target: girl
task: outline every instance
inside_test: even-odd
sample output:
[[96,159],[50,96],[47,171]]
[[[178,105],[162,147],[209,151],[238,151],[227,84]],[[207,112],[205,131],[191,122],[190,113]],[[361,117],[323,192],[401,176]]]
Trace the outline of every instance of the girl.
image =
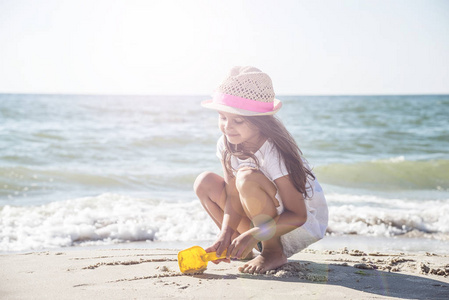
[[218,256],[226,250],[226,258],[215,262],[225,261],[230,263],[230,258],[246,259],[252,256],[252,249],[256,246],[261,253],[238,269],[244,273],[262,273],[279,267],[287,262],[287,258],[324,237],[328,219],[328,210],[322,189],[306,162],[302,159],[300,150],[292,137],[283,125],[274,115],[283,105],[275,96],[271,80],[268,75],[253,67],[233,67],[229,75],[219,87],[212,100],[202,102],[203,107],[217,110],[219,114],[219,127],[223,134],[217,145],[217,155],[221,160],[225,178],[210,172],[205,172],[199,175],[194,184],[195,191],[205,209],[220,229],[220,233],[214,244],[205,250],[209,252],[216,251]]

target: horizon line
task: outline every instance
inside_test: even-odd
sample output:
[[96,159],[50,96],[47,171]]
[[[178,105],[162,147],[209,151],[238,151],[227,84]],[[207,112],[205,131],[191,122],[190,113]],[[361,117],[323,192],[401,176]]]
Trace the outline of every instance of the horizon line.
[[[158,96],[177,97],[175,96],[208,97],[212,97],[206,94],[192,93],[181,94],[179,93],[168,94],[164,93],[144,94],[136,93],[137,94],[129,93],[64,93],[58,93],[44,92],[40,93],[22,92],[0,92],[0,95],[28,95],[51,96],[123,96],[121,97],[128,96],[141,97]],[[295,96],[306,97],[310,97],[317,96],[315,97],[332,96],[449,96],[449,92],[447,93],[382,93],[353,93],[355,94],[350,93],[332,94],[328,93],[318,94],[312,93],[296,94],[288,93],[282,94],[278,94],[274,97],[290,97]]]

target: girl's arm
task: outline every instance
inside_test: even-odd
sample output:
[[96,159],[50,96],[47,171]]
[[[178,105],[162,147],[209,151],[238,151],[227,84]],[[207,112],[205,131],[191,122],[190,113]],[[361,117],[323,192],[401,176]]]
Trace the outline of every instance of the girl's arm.
[[275,180],[276,185],[284,206],[284,212],[278,216],[274,218],[275,224],[274,228],[268,228],[275,237],[279,237],[303,225],[307,220],[307,210],[303,194],[297,190],[291,181],[288,175],[286,175]]
[[212,247],[208,248],[212,251],[216,251],[218,256],[220,256],[222,252],[228,248],[232,241],[232,237],[236,231],[244,213],[242,208],[241,211],[237,211],[236,208],[241,208],[240,200],[238,192],[235,183],[235,177],[228,174],[223,161],[222,160],[222,165],[224,174],[225,184],[225,191],[226,195],[223,219],[220,234],[217,240]]

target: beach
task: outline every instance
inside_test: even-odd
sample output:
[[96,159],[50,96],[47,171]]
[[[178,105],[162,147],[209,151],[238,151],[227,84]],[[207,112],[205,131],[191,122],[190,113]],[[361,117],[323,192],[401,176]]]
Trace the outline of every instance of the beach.
[[265,275],[254,275],[238,273],[237,268],[245,262],[239,261],[217,264],[210,263],[203,274],[185,275],[179,272],[176,249],[80,249],[65,251],[47,251],[0,255],[0,294],[2,299],[163,299],[167,298],[184,299],[272,299],[278,297],[285,299],[433,299],[447,299],[449,292],[449,256],[429,253],[401,253],[365,252],[355,249],[344,248],[336,251],[328,251],[306,250],[291,257],[286,265]]
[[[285,1],[61,0],[32,1],[0,0],[0,247],[0,299],[279,299],[449,299],[449,0],[360,1],[356,0]],[[231,263],[209,264],[203,273],[181,274],[176,254],[195,246],[212,249],[228,245],[227,253],[256,243],[267,255],[243,269],[244,261],[233,259]],[[286,262],[273,238],[279,236],[284,253],[303,250],[288,258],[288,263],[265,274],[242,274],[239,270],[275,266]],[[224,181],[231,183],[232,196]],[[236,180],[228,178],[235,170]]]
[[202,109],[198,104],[208,96],[117,96],[0,94],[0,299],[68,299],[219,298],[298,299],[380,299],[389,298],[422,299],[447,299],[449,294],[447,269],[449,265],[449,145],[448,96],[280,96],[285,106],[278,115],[294,137],[324,190],[329,208],[329,224],[325,238],[290,258],[289,263],[281,269],[265,275],[239,274],[238,269],[242,262],[215,265],[210,263],[204,274],[189,276],[179,274],[176,258],[177,251],[196,245],[206,247],[212,244],[219,231],[191,189],[196,176],[206,170],[221,173],[221,165],[215,154],[219,133],[216,113]]

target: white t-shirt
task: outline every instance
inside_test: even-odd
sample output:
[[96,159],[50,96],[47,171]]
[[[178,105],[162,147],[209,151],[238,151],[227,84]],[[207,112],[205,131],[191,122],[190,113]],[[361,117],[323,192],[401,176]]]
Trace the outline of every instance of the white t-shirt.
[[[328,209],[324,193],[316,177],[314,180],[309,180],[305,186],[311,196],[305,202],[308,213],[308,217],[307,222],[299,228],[311,237],[307,243],[311,243],[324,237],[328,222]],[[288,175],[287,169],[283,160],[279,158],[279,153],[274,145],[271,141],[267,140],[254,155],[258,159],[259,165],[259,170],[271,181],[275,184],[275,180],[283,176]],[[247,166],[252,167],[256,167],[255,161],[251,158],[243,160],[231,155],[231,165],[234,170]],[[217,150],[216,155],[221,161],[223,158],[223,153],[225,149],[224,140],[224,136],[221,136],[217,143]],[[284,206],[278,192],[276,196],[281,205],[277,209],[280,215],[284,210]],[[285,235],[280,239],[289,239],[291,245],[293,239],[297,241],[297,238],[293,238],[293,232]],[[303,163],[310,169],[306,162]],[[286,241],[284,248],[288,246]]]
[[[289,174],[285,166],[284,162],[279,160],[279,154],[275,146],[270,141],[266,140],[264,144],[260,148],[254,155],[258,159],[260,171],[270,180],[272,181]],[[256,167],[256,164],[252,158],[242,160],[234,156],[231,156],[231,165],[234,170],[244,167]],[[217,144],[217,150],[216,154],[218,158],[223,159],[223,153],[225,149],[224,140],[224,136],[221,136]],[[235,176],[235,170],[234,173]]]

